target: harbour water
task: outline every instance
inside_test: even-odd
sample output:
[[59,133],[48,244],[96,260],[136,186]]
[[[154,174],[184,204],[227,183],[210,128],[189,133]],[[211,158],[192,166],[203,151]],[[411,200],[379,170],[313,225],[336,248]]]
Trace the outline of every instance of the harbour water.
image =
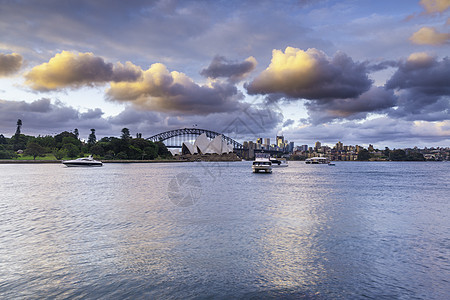
[[81,298],[124,299],[252,299],[268,298],[341,299],[447,299],[450,294],[450,163],[384,162],[337,162],[336,166],[308,165],[303,162],[291,162],[288,168],[274,169],[272,174],[252,174],[250,162],[218,163],[129,164],[106,164],[101,168],[68,168],[58,164],[32,165],[0,164],[0,299]]

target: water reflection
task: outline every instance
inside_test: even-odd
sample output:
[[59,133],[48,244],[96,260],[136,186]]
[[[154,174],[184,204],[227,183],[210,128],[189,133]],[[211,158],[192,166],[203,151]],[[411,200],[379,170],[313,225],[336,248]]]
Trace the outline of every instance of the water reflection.
[[[418,173],[416,165],[350,163],[333,167],[293,163],[266,176],[251,173],[251,163],[218,164],[192,163],[188,164],[106,164],[103,168],[87,169],[65,168],[58,165],[0,165],[0,183],[8,189],[3,190],[0,208],[0,295],[5,298],[29,297],[186,298],[314,297],[325,298],[443,298],[448,282],[445,275],[449,268],[448,243],[448,184],[437,184],[435,178],[448,179],[448,170],[441,165],[422,164]],[[175,174],[190,173],[201,181],[202,194],[193,205],[185,207],[175,206],[168,196],[168,185]]]

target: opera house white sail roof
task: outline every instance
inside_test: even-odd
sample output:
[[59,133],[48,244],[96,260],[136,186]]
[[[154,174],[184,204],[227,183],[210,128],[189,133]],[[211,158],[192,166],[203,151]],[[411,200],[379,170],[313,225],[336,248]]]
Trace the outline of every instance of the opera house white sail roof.
[[203,133],[197,137],[193,144],[187,142],[183,142],[182,148],[184,153],[195,154],[223,154],[233,152],[233,146],[226,143],[223,139],[222,135],[217,135],[211,142],[208,138],[205,133]]

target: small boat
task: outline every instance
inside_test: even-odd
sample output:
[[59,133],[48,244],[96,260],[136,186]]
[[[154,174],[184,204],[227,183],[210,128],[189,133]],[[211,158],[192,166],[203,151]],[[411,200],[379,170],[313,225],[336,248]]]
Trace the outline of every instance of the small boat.
[[305,163],[308,164],[327,164],[329,163],[329,159],[325,157],[313,157],[305,160]]
[[331,162],[329,162],[328,165],[331,166],[335,166],[335,163]]
[[271,156],[270,160],[272,164],[273,167],[288,167],[288,163],[286,159],[282,158],[272,158]]
[[99,167],[103,165],[104,164],[100,161],[97,161],[93,159],[92,155],[88,156],[90,157],[77,158],[79,159],[63,161],[62,163],[68,167]]

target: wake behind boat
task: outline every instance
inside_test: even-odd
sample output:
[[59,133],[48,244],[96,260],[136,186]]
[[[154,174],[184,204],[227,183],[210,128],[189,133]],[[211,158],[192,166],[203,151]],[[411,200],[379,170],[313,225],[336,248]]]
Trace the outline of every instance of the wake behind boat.
[[97,161],[93,159],[92,155],[88,156],[90,157],[77,158],[79,159],[63,161],[62,163],[68,167],[100,167],[103,165],[101,161]]

